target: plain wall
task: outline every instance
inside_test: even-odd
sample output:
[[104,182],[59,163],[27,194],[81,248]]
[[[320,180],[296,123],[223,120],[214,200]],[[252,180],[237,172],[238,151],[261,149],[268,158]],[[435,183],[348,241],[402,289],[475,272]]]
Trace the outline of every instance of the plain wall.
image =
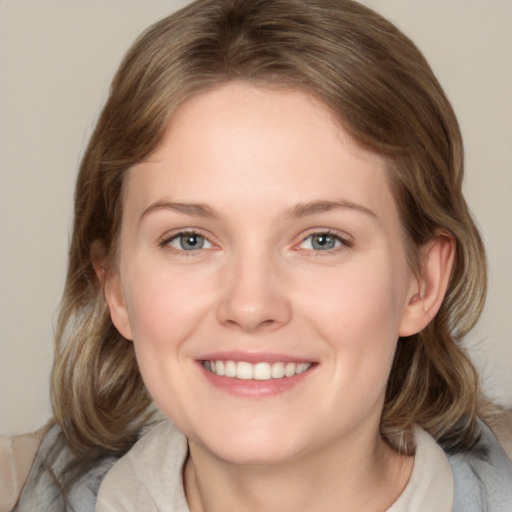
[[[113,74],[126,48],[145,26],[187,2],[173,0],[0,0],[0,432],[10,434],[38,428],[51,416],[48,384],[53,348],[53,326],[65,276],[67,243],[70,225],[74,179],[80,157]],[[482,374],[486,390],[500,403],[512,406],[512,354],[510,336],[512,329],[512,199],[512,2],[508,0],[375,0],[366,2],[398,24],[422,49],[448,94],[459,117],[467,149],[466,195],[487,243],[490,272],[490,289],[485,313],[468,342]]]

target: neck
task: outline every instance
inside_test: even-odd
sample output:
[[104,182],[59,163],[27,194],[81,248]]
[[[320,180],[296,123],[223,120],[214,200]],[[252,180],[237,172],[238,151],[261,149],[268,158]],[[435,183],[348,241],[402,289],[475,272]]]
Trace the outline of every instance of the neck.
[[364,510],[370,512],[382,512],[392,505],[404,489],[412,471],[413,457],[402,456],[389,447],[377,433],[370,443],[338,442],[312,454],[273,464],[233,464],[219,459],[194,443],[190,441],[190,455],[184,471],[185,491],[191,512],[218,512],[228,510],[236,510],[242,512],[275,512],[285,510],[300,510],[311,512],[330,510]]

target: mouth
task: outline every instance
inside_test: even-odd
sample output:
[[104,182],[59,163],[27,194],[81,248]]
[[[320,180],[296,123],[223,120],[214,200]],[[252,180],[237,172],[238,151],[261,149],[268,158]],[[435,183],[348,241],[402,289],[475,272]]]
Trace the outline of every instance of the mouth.
[[275,362],[259,362],[254,364],[246,361],[220,360],[203,360],[202,365],[205,370],[215,375],[235,379],[243,380],[266,381],[291,378],[304,373],[312,367],[314,363],[306,362],[299,362],[301,363],[279,361]]

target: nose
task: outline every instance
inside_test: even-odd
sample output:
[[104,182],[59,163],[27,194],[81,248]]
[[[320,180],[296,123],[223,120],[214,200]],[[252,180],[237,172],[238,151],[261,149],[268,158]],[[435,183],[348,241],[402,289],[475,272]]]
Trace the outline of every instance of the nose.
[[219,322],[228,327],[239,329],[247,333],[253,333],[264,330],[273,330],[287,324],[291,318],[292,310],[282,271],[269,255],[258,255],[253,253],[244,257],[240,256],[226,270],[222,285],[221,296],[217,309],[217,317]]

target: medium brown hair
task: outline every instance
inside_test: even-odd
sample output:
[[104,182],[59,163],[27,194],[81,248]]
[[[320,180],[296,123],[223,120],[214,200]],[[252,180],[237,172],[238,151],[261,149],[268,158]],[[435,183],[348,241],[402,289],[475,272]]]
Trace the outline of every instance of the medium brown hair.
[[485,257],[482,243],[462,194],[463,150],[461,135],[452,107],[422,54],[405,35],[375,12],[351,0],[203,0],[192,4],[150,27],[129,50],[113,81],[110,94],[85,153],[76,183],[74,223],[69,255],[69,267],[58,327],[56,354],[52,380],[54,414],[71,448],[81,457],[107,453],[121,453],[130,447],[149,414],[151,402],[139,373],[132,343],[123,338],[113,326],[92,259],[107,261],[107,272],[115,268],[115,255],[122,211],[122,192],[125,170],[146,159],[158,146],[174,111],[186,98],[221,83],[235,80],[305,91],[323,102],[361,146],[382,156],[387,163],[390,182],[401,217],[410,264],[416,268],[420,247],[440,232],[449,233],[457,245],[454,266],[445,301],[435,319],[421,333],[399,341],[389,381],[380,432],[393,446],[409,451],[407,435],[415,422],[427,430],[448,450],[466,450],[475,442],[479,397],[477,373],[460,343],[474,324],[482,309],[486,283]]

